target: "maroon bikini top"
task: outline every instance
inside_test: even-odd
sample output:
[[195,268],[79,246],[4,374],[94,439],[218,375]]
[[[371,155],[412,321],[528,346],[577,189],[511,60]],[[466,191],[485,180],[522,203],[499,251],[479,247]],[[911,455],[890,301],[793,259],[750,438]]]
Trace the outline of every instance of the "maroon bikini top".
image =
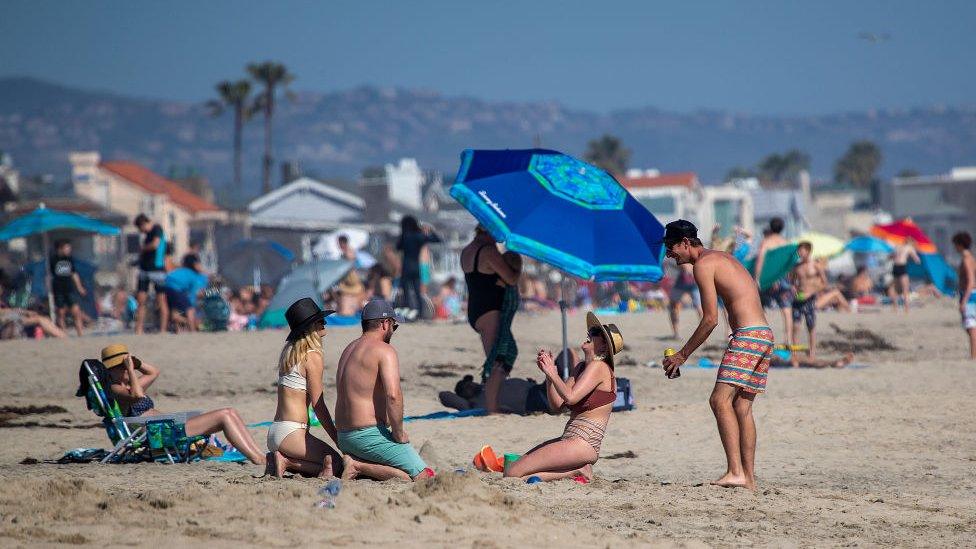
[[[611,365],[612,385],[612,391],[605,391],[594,388],[585,398],[576,404],[568,407],[573,414],[577,414],[598,408],[615,402],[616,398],[616,382]],[[586,367],[586,365],[580,371],[580,375]]]

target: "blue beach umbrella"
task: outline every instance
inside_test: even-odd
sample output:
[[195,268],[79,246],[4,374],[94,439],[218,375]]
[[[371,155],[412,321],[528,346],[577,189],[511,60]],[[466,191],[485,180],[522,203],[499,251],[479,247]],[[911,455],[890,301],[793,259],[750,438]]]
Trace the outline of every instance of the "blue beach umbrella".
[[846,250],[856,253],[870,253],[889,254],[894,252],[894,248],[887,242],[881,239],[871,236],[859,236],[852,239],[844,246]]
[[[657,281],[661,278],[664,253],[662,224],[606,171],[559,152],[545,149],[515,150],[469,150],[462,152],[460,169],[450,192],[498,242],[504,242],[508,249],[550,264],[576,277],[600,281],[633,280]],[[563,351],[568,347],[566,305],[562,299],[560,306],[562,313]]]
[[504,242],[507,248],[550,264],[580,278],[601,281],[628,280],[659,280],[662,276],[661,264],[664,256],[663,237],[664,229],[660,222],[610,175],[602,169],[556,151],[540,149],[525,150],[465,150],[461,156],[461,166],[450,192],[498,241]]
[[26,237],[37,234],[41,234],[43,238],[44,256],[44,271],[45,289],[48,297],[50,313],[52,319],[54,314],[53,294],[50,290],[50,270],[46,268],[47,260],[50,256],[48,232],[53,231],[75,231],[83,233],[93,233],[114,236],[120,233],[119,228],[80,214],[50,209],[41,204],[36,210],[12,221],[0,229],[0,241]]

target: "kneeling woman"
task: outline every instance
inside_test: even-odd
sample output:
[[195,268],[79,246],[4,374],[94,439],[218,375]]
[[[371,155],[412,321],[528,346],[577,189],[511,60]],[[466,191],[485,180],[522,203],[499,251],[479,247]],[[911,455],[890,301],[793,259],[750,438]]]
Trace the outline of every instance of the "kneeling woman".
[[268,470],[273,476],[280,476],[288,470],[306,475],[331,476],[340,472],[342,461],[340,454],[325,442],[308,431],[309,416],[307,407],[311,406],[317,418],[332,440],[336,443],[337,433],[333,419],[324,399],[323,373],[324,369],[322,338],[325,334],[326,317],[335,311],[322,311],[311,298],[303,298],[290,305],[285,315],[291,330],[279,359],[278,376],[277,410],[267,438],[267,445],[270,452]]
[[616,396],[616,386],[613,368],[613,356],[623,349],[623,337],[614,324],[604,325],[590,311],[587,315],[587,338],[582,345],[584,360],[575,367],[568,380],[564,382],[559,375],[552,353],[540,349],[537,359],[537,365],[547,378],[546,386],[550,407],[554,412],[568,406],[571,414],[562,436],[536,446],[505,470],[504,476],[526,478],[535,475],[545,481],[573,477],[581,475],[588,479],[592,478],[592,464],[597,461],[600,448]]
[[[101,350],[102,362],[108,370],[111,381],[111,390],[126,416],[156,415],[162,412],[156,410],[153,401],[145,392],[159,376],[158,368],[131,355],[124,344],[113,344]],[[255,464],[266,464],[265,455],[250,434],[238,412],[233,408],[225,408],[196,415],[188,419],[185,425],[185,431],[187,436],[209,435],[222,431],[229,442]]]

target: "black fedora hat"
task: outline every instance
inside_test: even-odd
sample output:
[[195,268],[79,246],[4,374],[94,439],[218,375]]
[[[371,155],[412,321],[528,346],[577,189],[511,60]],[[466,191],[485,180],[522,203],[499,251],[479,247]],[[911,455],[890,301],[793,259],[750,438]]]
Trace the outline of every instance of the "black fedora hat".
[[285,313],[285,318],[289,325],[290,331],[286,339],[289,341],[294,341],[303,335],[311,325],[318,321],[325,323],[325,317],[335,312],[332,310],[323,310],[310,298],[305,297],[298,300],[288,307]]

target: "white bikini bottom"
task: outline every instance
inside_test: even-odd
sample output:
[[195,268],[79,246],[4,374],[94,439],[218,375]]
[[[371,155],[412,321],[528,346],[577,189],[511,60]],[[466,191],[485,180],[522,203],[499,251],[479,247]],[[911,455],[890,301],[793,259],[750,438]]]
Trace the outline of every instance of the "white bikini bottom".
[[270,452],[276,452],[287,436],[298,430],[307,430],[307,423],[302,423],[291,421],[274,421],[269,428],[267,439],[267,446]]

